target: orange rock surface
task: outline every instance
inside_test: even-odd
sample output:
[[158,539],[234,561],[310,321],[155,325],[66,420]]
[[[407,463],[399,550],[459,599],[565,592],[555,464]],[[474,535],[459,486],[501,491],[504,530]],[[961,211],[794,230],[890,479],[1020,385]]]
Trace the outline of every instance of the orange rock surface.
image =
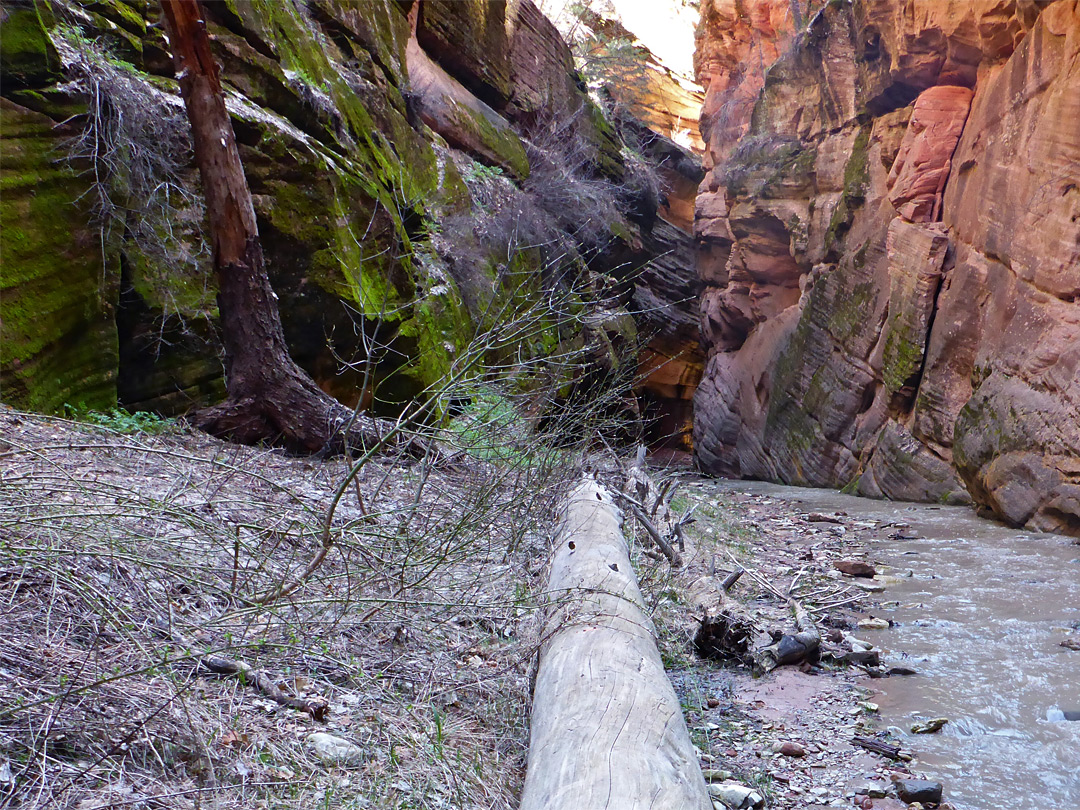
[[971,101],[972,91],[965,87],[944,85],[929,88],[921,93],[914,104],[908,128],[888,177],[889,199],[904,218],[912,222],[934,222],[940,217],[943,191],[951,169],[952,156],[961,135]]
[[868,0],[824,5],[760,0],[703,3],[696,65],[707,92],[702,124],[709,170],[696,205],[701,322],[709,360],[695,398],[695,445],[701,467],[712,472],[850,489],[877,497],[978,503],[1012,524],[1080,535],[1080,13],[1078,2]]

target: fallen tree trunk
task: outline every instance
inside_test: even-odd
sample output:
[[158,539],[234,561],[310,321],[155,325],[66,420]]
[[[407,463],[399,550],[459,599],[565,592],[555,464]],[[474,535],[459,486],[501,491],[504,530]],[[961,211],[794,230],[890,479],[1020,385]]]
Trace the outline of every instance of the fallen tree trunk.
[[548,592],[561,598],[549,615],[535,683],[527,773],[520,810],[615,810],[711,810],[711,802],[677,697],[665,673],[622,533],[619,512],[606,490],[593,480],[585,480],[569,495],[558,531],[548,582]]

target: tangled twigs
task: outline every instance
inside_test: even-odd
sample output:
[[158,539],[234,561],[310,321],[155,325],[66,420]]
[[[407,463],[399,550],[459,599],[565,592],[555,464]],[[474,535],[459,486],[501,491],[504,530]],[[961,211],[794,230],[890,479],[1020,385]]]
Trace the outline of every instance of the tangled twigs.
[[622,494],[620,498],[629,506],[630,510],[642,525],[661,551],[668,559],[672,566],[677,567],[682,566],[682,560],[680,555],[667,539],[663,537],[657,528],[644,512],[640,505],[628,496]]
[[[675,538],[681,551],[685,547],[681,531],[682,526],[693,522],[689,512],[679,521],[672,521],[665,497],[670,491],[673,496],[672,478],[658,489],[645,471],[645,447],[639,445],[634,463],[628,466],[623,465],[616,455],[616,462],[626,479],[623,492],[615,494],[630,510],[674,568],[682,565],[681,556],[669,538]],[[673,531],[666,538],[657,525],[673,524]],[[647,505],[650,493],[657,492],[651,509]]]
[[[279,704],[308,714],[317,721],[325,721],[329,703],[322,697],[308,698],[286,694],[265,671],[256,669],[244,661],[227,657],[217,653],[208,653],[201,655],[194,655],[198,665],[217,675],[238,676],[243,684],[250,684],[267,697]],[[163,636],[189,650],[195,650],[197,645],[174,630],[173,632],[162,632]]]

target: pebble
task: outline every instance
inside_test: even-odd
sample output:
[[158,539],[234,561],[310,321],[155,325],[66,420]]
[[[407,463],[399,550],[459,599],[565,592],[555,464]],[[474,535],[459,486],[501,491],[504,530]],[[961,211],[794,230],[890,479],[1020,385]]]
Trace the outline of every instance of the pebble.
[[805,756],[806,752],[802,745],[796,742],[784,742],[779,748],[779,753],[789,757],[800,758]]
[[861,629],[887,629],[891,626],[888,620],[874,617],[869,618],[858,621],[858,627]]
[[853,577],[873,578],[877,572],[874,566],[864,561],[847,559],[835,561],[834,567],[843,573]]
[[726,783],[709,785],[709,794],[719,801],[714,803],[714,808],[718,803],[723,808],[729,808],[729,810],[745,810],[749,808],[758,808],[764,806],[764,797],[755,790],[736,783]]
[[706,782],[724,782],[732,779],[733,773],[727,770],[709,769],[704,769],[703,774]]
[[941,802],[943,791],[942,783],[932,782],[927,780],[911,779],[900,779],[895,782],[898,797],[903,801],[909,803],[931,803],[936,804]]
[[865,581],[855,580],[852,584],[860,589],[870,593],[876,593],[886,591],[886,585],[876,581]]
[[307,738],[307,744],[319,760],[326,766],[357,767],[363,763],[364,752],[359,746],[345,739],[323,732],[316,732]]
[[890,677],[895,676],[908,676],[917,674],[916,670],[912,668],[904,666],[892,666],[887,669],[885,674]]
[[935,733],[949,722],[948,718],[942,717],[937,717],[922,723],[916,723],[911,726],[911,732],[915,734],[926,734]]
[[1053,722],[1080,721],[1080,710],[1062,710],[1058,708],[1052,708],[1047,710],[1046,716],[1048,721]]

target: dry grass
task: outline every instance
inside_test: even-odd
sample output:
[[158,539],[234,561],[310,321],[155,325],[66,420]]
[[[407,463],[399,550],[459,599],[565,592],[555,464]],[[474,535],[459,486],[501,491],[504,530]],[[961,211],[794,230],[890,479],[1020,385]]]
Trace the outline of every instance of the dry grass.
[[[537,577],[544,567],[553,505],[563,484],[578,469],[565,450],[544,459],[531,452],[487,462],[467,453],[448,466],[385,457],[368,462],[357,478],[362,507],[353,489],[332,516],[333,547],[325,563],[290,597],[262,606],[255,600],[302,570],[318,549],[327,508],[347,468],[341,460],[314,461],[231,445],[177,428],[160,436],[126,435],[97,427],[3,410],[0,421],[0,598],[5,616],[0,653],[0,801],[28,807],[286,807],[290,806],[511,808],[524,770],[529,667],[536,642]],[[326,723],[278,705],[238,679],[213,675],[199,662],[209,651],[242,660],[271,674],[287,692],[326,698],[330,707]],[[304,742],[317,729],[349,739],[366,749],[364,766],[351,770],[322,765]]]

